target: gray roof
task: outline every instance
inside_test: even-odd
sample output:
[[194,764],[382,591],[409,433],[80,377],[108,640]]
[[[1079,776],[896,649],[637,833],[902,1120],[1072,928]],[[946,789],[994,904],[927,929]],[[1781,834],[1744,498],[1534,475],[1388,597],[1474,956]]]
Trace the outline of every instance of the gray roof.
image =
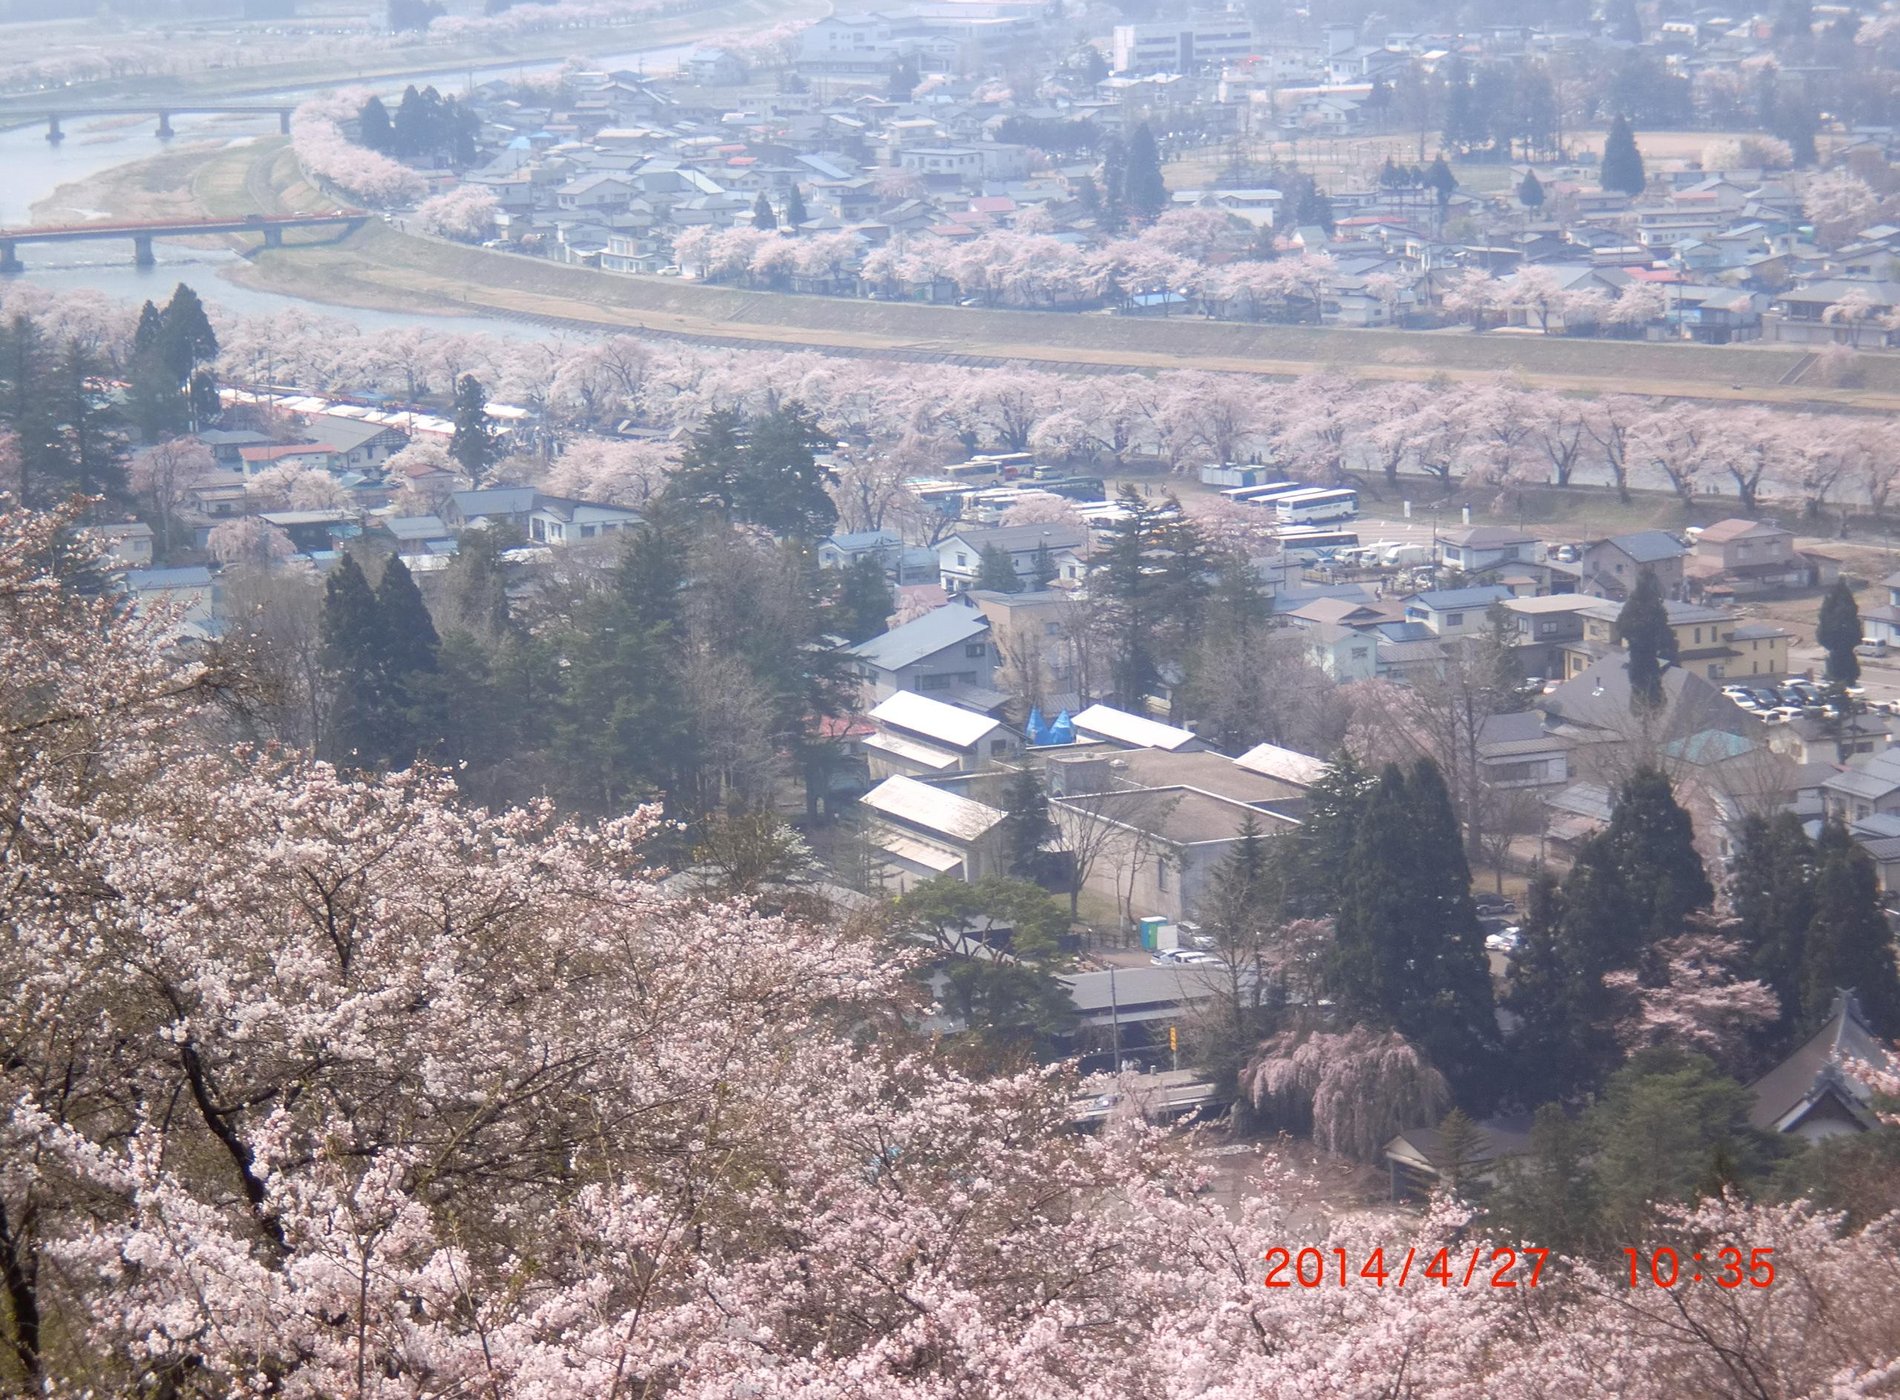
[[986,635],[990,622],[979,611],[946,605],[849,649],[849,654],[882,670],[895,671],[913,664],[949,647]]
[[1757,1129],[1791,1131],[1814,1105],[1831,1095],[1837,1097],[1844,1107],[1867,1126],[1873,1126],[1873,1115],[1866,1109],[1873,1090],[1845,1069],[1841,1062],[1854,1061],[1884,1069],[1889,1063],[1889,1056],[1861,1019],[1858,1006],[1850,994],[1838,993],[1828,1022],[1797,1050],[1749,1087],[1754,1101],[1749,1120]]
[[205,587],[211,585],[212,577],[208,569],[202,566],[181,567],[126,571],[123,576],[126,587],[134,593],[172,588]]
[[960,530],[942,541],[939,550],[956,540],[979,552],[991,545],[1012,553],[1033,550],[1046,544],[1051,550],[1078,548],[1086,541],[1086,531],[1084,527],[1036,523],[982,530]]
[[467,518],[485,515],[504,515],[527,514],[535,508],[537,494],[532,487],[495,487],[455,492],[450,495],[458,513]]
[[1661,530],[1648,530],[1613,537],[1603,542],[1620,550],[1637,563],[1655,563],[1683,557],[1689,551],[1673,536]]
[[1512,596],[1510,590],[1500,585],[1484,585],[1459,589],[1429,591],[1414,595],[1406,599],[1407,604],[1417,603],[1434,611],[1440,611],[1489,607],[1491,603],[1505,600]]
[[[1535,703],[1554,720],[1619,733],[1629,727],[1631,710],[1627,652],[1612,651]],[[1742,733],[1753,723],[1708,681],[1673,664],[1664,668],[1661,678],[1667,730],[1680,734],[1707,729],[1724,729]]]

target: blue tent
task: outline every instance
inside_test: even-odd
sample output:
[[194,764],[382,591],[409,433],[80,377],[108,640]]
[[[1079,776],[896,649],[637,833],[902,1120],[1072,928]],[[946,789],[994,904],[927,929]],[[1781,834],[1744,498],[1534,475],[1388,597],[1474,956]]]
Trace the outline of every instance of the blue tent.
[[1065,709],[1061,712],[1049,731],[1048,743],[1054,745],[1073,744],[1077,738],[1069,712]]

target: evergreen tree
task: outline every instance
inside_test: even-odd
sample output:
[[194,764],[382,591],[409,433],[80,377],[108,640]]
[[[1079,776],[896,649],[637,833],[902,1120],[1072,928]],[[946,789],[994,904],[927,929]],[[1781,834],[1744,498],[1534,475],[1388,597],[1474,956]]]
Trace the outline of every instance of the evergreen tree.
[[1808,929],[1814,918],[1814,888],[1817,860],[1816,849],[1797,813],[1783,810],[1771,818],[1752,813],[1741,822],[1729,894],[1740,927],[1738,932],[1748,955],[1746,974],[1767,983],[1778,995],[1783,1026],[1795,1024],[1802,1006],[1801,971]]
[[1634,197],[1641,194],[1646,187],[1647,179],[1643,160],[1627,118],[1620,114],[1615,117],[1606,139],[1600,170],[1600,182],[1603,189],[1624,192]]
[[1172,496],[1158,504],[1125,485],[1117,500],[1122,515],[1109,526],[1107,543],[1092,565],[1091,592],[1102,598],[1116,649],[1110,680],[1115,694],[1123,707],[1137,710],[1158,685],[1164,667],[1183,667],[1200,633],[1214,565],[1206,540]]
[[983,547],[979,557],[979,569],[974,585],[975,589],[1007,593],[1021,592],[1022,584],[1010,554],[997,545],[991,544]]
[[863,554],[840,572],[838,601],[839,631],[853,644],[867,640],[884,632],[895,609],[895,600],[882,560],[873,554]]
[[1523,180],[1518,184],[1517,196],[1520,202],[1527,210],[1536,211],[1541,209],[1545,202],[1545,192],[1542,182],[1538,180],[1534,170],[1527,170]]
[[1396,1029],[1416,1044],[1465,1096],[1483,1096],[1495,1048],[1496,1028],[1483,935],[1469,896],[1470,879],[1460,830],[1441,773],[1428,758],[1407,774],[1392,764],[1385,769],[1365,806],[1336,926],[1337,996],[1356,1019]]
[[134,355],[142,355],[157,348],[163,332],[163,317],[157,306],[149,298],[142,305],[133,340]]
[[1012,877],[1038,883],[1053,875],[1051,855],[1045,848],[1059,833],[1049,814],[1046,795],[1037,771],[1026,764],[1012,776],[1004,791],[1001,804],[1006,815],[999,827],[1001,846],[1007,872]]
[[735,506],[740,517],[803,546],[823,538],[837,523],[837,508],[827,489],[836,475],[816,458],[819,451],[834,448],[835,442],[819,428],[817,417],[794,402],[786,402],[775,411],[756,418],[750,425]]
[[1044,543],[1038,545],[1033,558],[1031,581],[1031,588],[1035,590],[1043,590],[1048,588],[1058,576],[1059,571],[1054,554],[1048,544]]
[[373,770],[386,766],[398,741],[390,731],[388,700],[383,684],[381,611],[375,594],[355,557],[345,552],[327,577],[320,627],[321,661],[329,682],[331,700],[328,733],[321,749],[331,762],[342,768]]
[[390,556],[377,586],[382,682],[389,709],[392,759],[400,767],[418,755],[434,752],[447,731],[447,711],[460,697],[445,693],[438,680],[440,639],[417,585],[400,556]]
[[1548,1103],[1538,1108],[1532,1120],[1527,1152],[1502,1164],[1497,1189],[1488,1203],[1488,1214],[1499,1229],[1511,1238],[1537,1241],[1544,1246],[1567,1253],[1579,1250],[1594,1229],[1597,1213],[1594,1183],[1587,1163],[1591,1137],[1583,1124],[1569,1116],[1560,1104]]
[[[1710,908],[1715,895],[1695,845],[1691,816],[1675,801],[1670,779],[1654,768],[1641,768],[1617,789],[1609,826],[1603,834],[1625,919],[1617,927],[1601,931],[1613,958],[1606,967],[1629,967],[1654,941],[1679,935],[1690,911]],[[1573,897],[1573,909],[1582,919],[1592,917],[1589,910],[1578,911]]]
[[1662,667],[1677,660],[1677,644],[1669,621],[1659,582],[1653,570],[1641,569],[1634,586],[1618,616],[1615,629],[1616,638],[1627,650],[1632,709],[1656,709],[1663,704]]
[[760,190],[755,199],[751,221],[754,229],[762,231],[773,231],[778,227],[777,218],[764,191]]
[[1475,1178],[1482,1164],[1485,1145],[1485,1134],[1462,1109],[1454,1108],[1441,1120],[1438,1128],[1439,1148],[1438,1162],[1440,1182],[1453,1198],[1469,1200],[1476,1184]]
[[127,485],[123,457],[124,439],[118,428],[118,415],[103,387],[107,368],[96,361],[77,339],[67,343],[59,359],[59,387],[63,398],[57,410],[62,427],[67,481],[71,490],[87,496],[124,497]]
[[172,296],[161,313],[158,346],[180,386],[187,382],[195,368],[215,361],[219,352],[218,341],[200,299],[192,288],[182,282],[176,285]]
[[1126,147],[1119,137],[1111,135],[1104,140],[1100,203],[1095,213],[1098,227],[1105,233],[1118,234],[1126,228],[1127,209],[1125,183],[1127,156]]
[[1302,186],[1295,210],[1295,220],[1298,225],[1319,227],[1329,234],[1334,233],[1336,225],[1330,198],[1315,181],[1309,180]]
[[134,354],[127,377],[126,411],[141,442],[152,443],[184,433],[189,423],[191,406],[166,357],[158,346]]
[[795,232],[810,219],[799,185],[793,183],[790,188],[785,201],[782,222],[783,226]]
[[1565,1097],[1577,1087],[1576,1075],[1588,1058],[1577,1053],[1588,1037],[1588,1027],[1599,1010],[1567,936],[1564,895],[1554,874],[1541,869],[1528,888],[1520,921],[1520,942],[1511,962],[1509,991],[1505,1003],[1516,1023],[1511,1039],[1511,1068],[1519,1094],[1526,1102]]
[[1838,990],[1854,991],[1871,1028],[1884,1037],[1900,1033],[1900,974],[1896,974],[1893,935],[1882,910],[1877,873],[1871,859],[1839,822],[1829,821],[1816,844],[1817,866],[1814,885],[1814,915],[1806,938],[1801,967],[1802,1015],[1805,1030],[1818,1025],[1829,1009]]
[[1281,897],[1289,918],[1323,918],[1336,914],[1343,899],[1357,834],[1378,779],[1361,765],[1351,751],[1343,749],[1307,792],[1306,817],[1298,832],[1273,844],[1273,854],[1282,866]]
[[57,369],[53,352],[33,321],[21,313],[10,319],[0,331],[0,423],[16,434],[17,467],[20,496],[26,505],[42,507],[54,504],[65,491],[68,467],[58,416]]
[[1834,584],[1822,602],[1815,639],[1826,651],[1826,680],[1839,692],[1860,679],[1860,665],[1855,649],[1863,639],[1861,619],[1853,592],[1842,578]]
[[510,631],[511,617],[502,553],[512,543],[507,530],[492,527],[467,530],[459,536],[457,549],[444,572],[444,589],[451,629],[464,632],[492,646]]
[[472,374],[465,374],[456,382],[452,411],[453,431],[448,451],[473,482],[479,485],[500,455],[499,438],[487,411],[487,396],[483,384]]
[[370,150],[386,154],[390,152],[393,140],[390,115],[379,97],[372,95],[366,100],[359,114],[359,143]]
[[1123,191],[1124,203],[1128,210],[1146,219],[1157,218],[1167,208],[1168,194],[1162,172],[1158,150],[1151,128],[1145,121],[1134,128],[1127,146]]
[[718,508],[723,518],[731,520],[739,493],[738,481],[747,447],[747,420],[742,410],[724,406],[705,413],[690,434],[679,465],[667,485],[667,495],[675,501]]
[[1457,180],[1441,151],[1436,157],[1424,175],[1423,185],[1434,192],[1438,206],[1442,210],[1448,206],[1457,186]]

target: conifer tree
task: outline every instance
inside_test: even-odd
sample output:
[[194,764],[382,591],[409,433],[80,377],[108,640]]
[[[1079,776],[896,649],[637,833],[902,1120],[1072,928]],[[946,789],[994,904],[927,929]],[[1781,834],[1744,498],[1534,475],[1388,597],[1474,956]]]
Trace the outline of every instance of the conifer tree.
[[1297,833],[1272,847],[1276,863],[1284,867],[1280,882],[1286,913],[1294,918],[1323,918],[1337,914],[1343,897],[1357,834],[1378,777],[1368,772],[1349,749],[1343,749],[1308,791],[1305,819]]
[[1128,141],[1124,179],[1124,202],[1128,210],[1146,219],[1153,219],[1165,210],[1168,202],[1168,193],[1162,172],[1158,149],[1150,126],[1144,122],[1136,126]]
[[1602,949],[1601,970],[1632,966],[1654,941],[1678,935],[1689,912],[1710,907],[1715,895],[1695,846],[1692,818],[1675,800],[1670,779],[1654,768],[1641,768],[1617,788],[1608,827],[1588,841],[1576,864],[1595,876],[1589,888],[1566,888],[1574,934]]
[[764,191],[760,190],[756,196],[751,218],[753,228],[762,231],[774,231],[778,226],[777,217]]
[[1814,918],[1814,888],[1817,860],[1814,842],[1806,834],[1800,816],[1787,810],[1768,817],[1751,813],[1740,825],[1729,893],[1740,926],[1739,933],[1747,953],[1746,975],[1767,983],[1777,993],[1783,1025],[1793,1025],[1799,1018],[1802,1002],[1801,972],[1807,932]]
[[790,187],[785,201],[781,223],[785,227],[795,232],[810,218],[799,186],[795,183]]
[[383,687],[388,700],[392,756],[398,767],[417,755],[432,752],[440,743],[447,729],[446,712],[453,697],[444,693],[438,681],[440,639],[414,578],[399,556],[389,557],[377,587]]
[[219,344],[201,300],[192,288],[182,282],[176,285],[172,296],[161,313],[159,346],[181,385],[188,380],[194,368],[214,362],[219,352]]
[[853,644],[867,640],[884,632],[895,609],[894,595],[882,561],[874,554],[863,554],[838,573],[838,630]]
[[1528,210],[1535,211],[1540,210],[1545,202],[1545,189],[1533,170],[1527,170],[1523,179],[1518,185],[1517,196],[1520,203]]
[[1590,986],[1582,973],[1569,938],[1563,889],[1552,872],[1541,869],[1528,889],[1520,922],[1520,943],[1511,963],[1510,989],[1505,1004],[1517,1021],[1511,1039],[1511,1069],[1518,1094],[1527,1102],[1567,1097],[1576,1087],[1578,1074],[1589,1056],[1580,1055],[1592,1018],[1600,1012]]
[[372,95],[366,100],[359,114],[359,143],[368,149],[380,153],[389,154],[393,139],[390,117],[386,107],[378,96]]
[[320,749],[339,767],[371,770],[386,766],[393,747],[389,730],[382,661],[385,648],[381,632],[381,612],[375,594],[355,557],[345,552],[328,576],[320,627],[321,661],[329,680],[331,701],[327,739]]
[[1633,197],[1641,194],[1647,185],[1645,166],[1627,118],[1620,114],[1615,117],[1606,139],[1600,170],[1600,183],[1604,189],[1626,193]]
[[1813,1029],[1826,1014],[1838,989],[1854,991],[1872,1029],[1885,1037],[1900,1033],[1900,974],[1896,973],[1893,936],[1882,910],[1877,875],[1872,860],[1840,823],[1831,821],[1824,827],[1816,847],[1817,865],[1814,887],[1814,914],[1803,949],[1801,976],[1803,1029]]
[[1009,553],[996,544],[984,545],[979,556],[979,570],[973,587],[978,590],[1012,593],[1021,591],[1022,583]]
[[1004,790],[1002,802],[1006,817],[999,825],[1001,845],[1008,874],[1015,879],[1040,882],[1051,873],[1051,857],[1044,847],[1058,835],[1057,829],[1049,814],[1047,800],[1038,772],[1026,764],[1011,777]]
[[1457,180],[1442,152],[1435,157],[1423,178],[1424,187],[1433,190],[1438,206],[1442,210],[1448,206],[1457,186]]
[[1658,580],[1653,570],[1642,569],[1616,621],[1616,638],[1626,649],[1632,709],[1657,709],[1663,702],[1662,670],[1665,664],[1676,661],[1677,647]]
[[1826,680],[1839,691],[1858,682],[1861,670],[1855,649],[1863,639],[1862,622],[1853,593],[1844,578],[1836,581],[1822,602],[1815,639],[1826,652]]
[[499,438],[488,412],[487,394],[481,382],[473,374],[465,374],[456,382],[452,411],[453,431],[448,451],[473,482],[479,485],[499,456]]

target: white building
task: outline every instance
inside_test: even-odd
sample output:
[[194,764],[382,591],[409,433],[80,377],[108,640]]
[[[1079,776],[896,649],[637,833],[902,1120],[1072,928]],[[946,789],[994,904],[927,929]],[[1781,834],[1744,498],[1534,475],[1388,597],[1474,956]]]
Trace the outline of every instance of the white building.
[[1118,73],[1189,72],[1208,65],[1220,66],[1249,57],[1255,49],[1251,21],[1243,14],[1214,14],[1174,23],[1164,22],[1115,26],[1112,35],[1111,67]]

